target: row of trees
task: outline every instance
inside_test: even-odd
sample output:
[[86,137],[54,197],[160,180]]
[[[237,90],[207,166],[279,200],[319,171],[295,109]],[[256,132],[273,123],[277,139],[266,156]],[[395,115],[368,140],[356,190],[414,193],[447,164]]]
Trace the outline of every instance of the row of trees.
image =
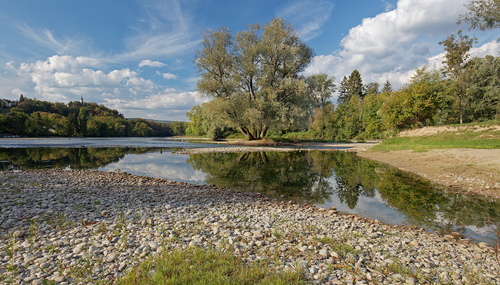
[[[342,140],[349,139],[365,139],[380,138],[405,129],[436,125],[486,121],[500,118],[500,57],[488,56],[481,58],[474,58],[468,61],[461,72],[467,76],[460,76],[460,84],[452,77],[446,77],[442,70],[435,69],[424,66],[416,70],[409,83],[394,92],[388,80],[380,91],[378,83],[363,84],[360,73],[356,70],[342,80],[337,89],[333,79],[325,74],[315,74],[305,79],[306,89],[310,101],[309,110],[304,111],[311,116],[309,121],[300,126],[272,130],[269,135],[280,135],[290,138],[316,138]],[[200,106],[196,106],[186,115],[191,119],[185,134],[195,136],[221,137],[238,130],[214,118],[210,103]],[[340,95],[336,106],[329,100],[336,89]]]
[[[424,66],[416,70],[409,83],[394,92],[388,80],[380,91],[379,83],[373,82],[364,85],[360,73],[356,70],[344,77],[338,87],[334,83],[335,79],[325,74],[316,74],[306,78],[301,74],[311,62],[314,52],[298,36],[292,26],[278,17],[265,25],[249,25],[248,30],[233,35],[227,27],[205,32],[201,46],[194,58],[200,77],[197,87],[198,91],[213,100],[200,106],[196,106],[187,114],[191,122],[185,133],[199,137],[205,135],[216,138],[235,131],[241,132],[250,140],[263,138],[267,135],[304,136],[308,138],[322,138],[339,140],[357,138],[379,138],[404,129],[434,125],[491,120],[500,117],[500,59],[492,56],[469,59],[469,51],[476,40],[465,35],[460,31],[441,42],[445,49],[444,69],[438,70]],[[471,12],[460,19],[478,26],[474,19],[485,19],[490,22],[479,27],[483,29],[497,28],[499,20],[498,13],[491,16],[485,6],[498,8],[499,2],[495,0],[479,0],[470,2],[468,7]],[[339,93],[336,107],[330,100],[334,92]]]
[[11,108],[2,108],[2,113],[0,113],[0,133],[27,136],[64,136],[115,137],[127,137],[131,136],[138,137],[161,137],[185,134],[185,123],[179,122],[175,122],[170,125],[162,123],[140,119],[125,119],[124,116],[117,111],[95,103],[90,103],[75,101],[65,104],[57,102],[55,103],[26,98],[21,95],[18,106]]

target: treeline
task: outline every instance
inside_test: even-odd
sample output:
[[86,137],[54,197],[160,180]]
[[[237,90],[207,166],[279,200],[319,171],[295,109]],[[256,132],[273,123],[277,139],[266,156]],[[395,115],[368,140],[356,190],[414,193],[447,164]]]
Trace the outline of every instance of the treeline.
[[74,136],[97,137],[162,137],[178,135],[184,135],[186,126],[186,123],[180,122],[174,122],[170,125],[162,123],[140,119],[127,119],[116,110],[94,103],[74,101],[65,104],[58,102],[55,103],[26,98],[21,95],[16,107],[8,107],[2,99],[0,118],[0,133],[5,134],[10,134],[22,136],[58,136],[69,137]]
[[[394,91],[389,80],[382,86],[375,82],[364,84],[360,73],[356,70],[343,78],[339,86],[335,86],[333,78],[323,74],[317,74],[305,79],[311,101],[309,108],[310,120],[301,127],[269,131],[266,137],[290,139],[326,139],[330,140],[367,139],[385,138],[402,130],[430,126],[460,123],[461,113],[463,123],[500,120],[500,58],[488,55],[483,58],[471,58],[463,67],[460,87],[455,77],[447,77],[443,71],[425,66],[416,70],[409,83]],[[186,131],[187,135],[218,137],[237,131],[212,121],[213,115],[203,106],[195,106],[187,115],[191,120]],[[335,91],[338,95],[337,104],[333,104],[330,99]]]
[[[195,61],[199,77],[196,90],[211,100],[201,106],[196,106],[187,114],[190,119],[190,124],[187,130],[188,135],[220,137],[232,132],[240,132],[249,140],[276,137],[280,139],[323,139],[336,140],[381,138],[405,129],[444,124],[475,122],[498,119],[499,115],[500,77],[499,59],[492,56],[470,59],[469,51],[477,40],[459,32],[455,35],[450,35],[442,42],[445,52],[443,68],[439,70],[424,66],[417,70],[409,83],[394,92],[389,81],[385,83],[381,91],[377,82],[364,84],[360,73],[356,69],[337,86],[334,78],[324,74],[316,74],[306,78],[303,74],[313,61],[314,51],[298,37],[292,25],[279,17],[263,25],[251,23],[246,31],[234,33],[228,28],[214,29],[203,33],[203,40],[195,54]],[[476,0],[467,7],[472,11],[461,19],[473,25],[489,18],[486,29],[499,27],[500,17],[483,14],[484,0]],[[336,105],[330,100],[335,92],[339,95]],[[487,4],[499,10],[498,0]]]

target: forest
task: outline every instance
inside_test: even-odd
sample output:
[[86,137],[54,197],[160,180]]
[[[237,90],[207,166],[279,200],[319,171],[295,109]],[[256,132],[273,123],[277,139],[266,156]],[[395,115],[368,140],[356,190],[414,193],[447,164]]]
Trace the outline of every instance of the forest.
[[94,137],[161,137],[183,135],[187,124],[179,121],[168,124],[142,119],[127,119],[116,110],[110,109],[102,105],[80,101],[73,101],[66,104],[58,102],[55,103],[27,98],[21,95],[19,101],[11,102],[7,100],[1,100],[0,117],[0,134],[7,134],[32,137],[45,136],[54,136],[71,137],[75,136]]

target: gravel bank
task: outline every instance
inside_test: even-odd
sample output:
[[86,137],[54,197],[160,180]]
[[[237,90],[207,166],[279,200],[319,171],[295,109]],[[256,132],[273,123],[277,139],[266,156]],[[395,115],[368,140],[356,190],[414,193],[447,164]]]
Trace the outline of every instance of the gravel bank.
[[[340,215],[336,211],[321,209],[308,205],[299,205],[266,198],[259,195],[200,185],[193,185],[118,173],[84,171],[42,170],[0,174],[0,280],[6,283],[14,274],[16,282],[23,284],[42,284],[44,279],[53,280],[61,284],[88,283],[98,281],[111,283],[151,255],[166,254],[173,249],[191,246],[210,247],[234,253],[248,263],[265,262],[277,270],[294,270],[300,267],[306,269],[308,283],[343,284],[352,282],[360,284],[500,284],[499,266],[493,255],[493,249],[484,243],[475,244],[456,235],[442,237],[420,230],[402,226],[389,226],[379,222],[350,215]],[[13,255],[9,256],[9,247],[15,239]]]
[[[173,154],[193,154],[216,153],[234,153],[255,152],[284,152],[303,151],[307,151],[307,148],[298,148],[300,147],[295,148],[277,147],[264,147],[251,146],[247,147],[230,147],[208,148],[192,148],[182,149],[171,153]],[[320,149],[323,150],[328,150],[326,149]]]

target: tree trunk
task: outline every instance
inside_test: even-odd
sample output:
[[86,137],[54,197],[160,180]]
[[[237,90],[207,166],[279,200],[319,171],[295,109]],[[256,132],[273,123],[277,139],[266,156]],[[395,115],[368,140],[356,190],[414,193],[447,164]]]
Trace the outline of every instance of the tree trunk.
[[250,133],[252,132],[250,132],[244,128],[240,126],[241,127],[238,127],[240,131],[241,132],[246,136],[248,140],[253,140],[256,138]]
[[460,124],[463,124],[463,118],[462,103],[462,98],[463,97],[459,96],[459,106],[460,120]]
[[268,127],[265,125],[264,125],[261,131],[260,135],[260,139],[264,139],[265,136],[267,132]]

